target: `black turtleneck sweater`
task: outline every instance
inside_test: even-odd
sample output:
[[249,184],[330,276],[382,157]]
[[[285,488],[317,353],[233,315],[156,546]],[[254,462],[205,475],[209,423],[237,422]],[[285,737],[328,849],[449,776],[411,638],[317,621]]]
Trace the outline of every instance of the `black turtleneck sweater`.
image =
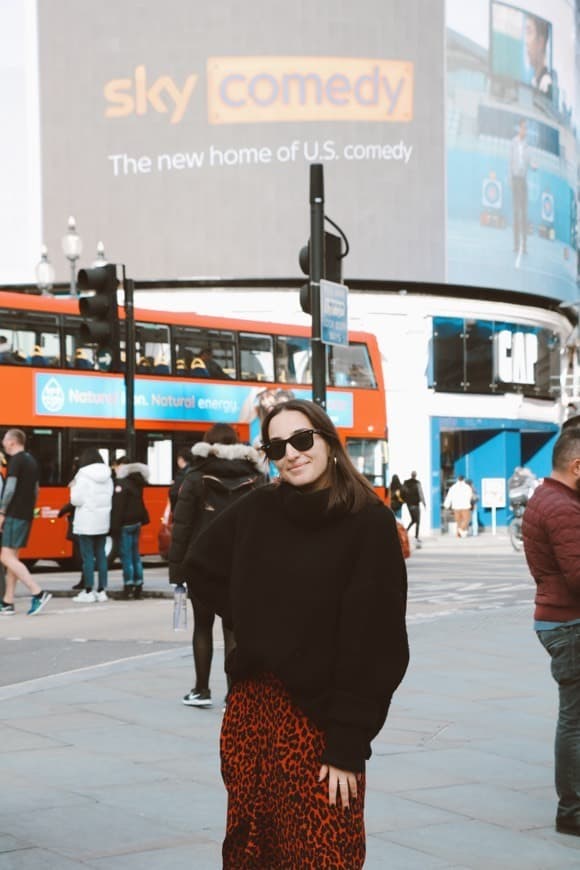
[[391,698],[405,672],[409,660],[405,618],[406,596],[406,571],[392,512],[381,503],[369,502],[359,513],[328,514],[328,490],[305,494],[284,482],[254,490],[223,513],[200,535],[188,556],[189,590],[224,618],[235,634],[237,646],[226,665],[233,681],[270,672],[282,681],[294,701],[326,734],[326,748],[321,761],[349,771],[362,771],[371,753],[370,742],[385,722]]

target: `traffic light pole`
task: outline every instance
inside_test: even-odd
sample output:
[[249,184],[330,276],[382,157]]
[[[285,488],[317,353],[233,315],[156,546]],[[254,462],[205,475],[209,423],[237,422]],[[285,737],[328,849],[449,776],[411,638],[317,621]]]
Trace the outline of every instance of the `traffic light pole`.
[[135,383],[136,365],[135,342],[134,297],[134,280],[126,278],[124,266],[123,269],[124,304],[126,337],[125,356],[125,383],[126,405],[125,411],[126,421],[126,455],[130,461],[135,461],[136,457],[135,405],[134,387]]
[[312,357],[312,389],[313,401],[326,410],[326,349],[322,341],[321,302],[320,282],[323,276],[324,252],[324,195],[323,164],[311,164],[310,169],[310,292],[312,311],[311,349]]

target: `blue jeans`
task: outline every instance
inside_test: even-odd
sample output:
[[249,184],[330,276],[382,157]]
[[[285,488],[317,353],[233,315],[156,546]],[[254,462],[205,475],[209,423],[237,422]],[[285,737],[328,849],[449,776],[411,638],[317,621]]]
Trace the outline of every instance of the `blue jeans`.
[[122,565],[123,577],[124,586],[141,586],[143,583],[143,570],[142,563],[139,552],[139,541],[140,537],[141,523],[122,526],[119,541],[120,556]]
[[78,537],[79,548],[81,553],[83,581],[86,589],[92,589],[94,584],[94,578],[95,564],[98,574],[98,586],[99,590],[107,588],[107,575],[108,569],[105,548],[106,535],[84,535],[80,534]]
[[551,672],[559,688],[559,711],[555,743],[555,776],[556,790],[559,798],[558,811],[558,818],[580,826],[580,623],[537,632],[540,641],[551,657]]

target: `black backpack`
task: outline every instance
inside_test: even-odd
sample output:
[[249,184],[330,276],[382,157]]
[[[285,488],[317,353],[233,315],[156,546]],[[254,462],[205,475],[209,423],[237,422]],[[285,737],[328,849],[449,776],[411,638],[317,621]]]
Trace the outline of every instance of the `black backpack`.
[[204,530],[222,511],[241,497],[255,488],[259,476],[249,477],[241,481],[239,478],[229,479],[218,478],[211,475],[202,475],[201,480],[203,507],[203,513],[196,535]]

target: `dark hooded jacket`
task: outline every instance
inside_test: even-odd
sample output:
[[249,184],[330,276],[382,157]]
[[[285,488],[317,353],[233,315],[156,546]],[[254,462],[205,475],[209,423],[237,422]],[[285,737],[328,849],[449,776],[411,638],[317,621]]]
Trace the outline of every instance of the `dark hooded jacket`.
[[120,533],[121,527],[140,523],[145,526],[149,521],[149,516],[143,498],[143,490],[150,477],[150,472],[147,465],[140,463],[126,463],[119,466],[116,472],[111,514],[111,534]]
[[255,486],[262,486],[266,481],[263,471],[263,461],[259,453],[252,447],[242,444],[227,445],[199,442],[192,447],[193,461],[182,482],[174,511],[174,518],[171,544],[169,552],[169,583],[183,583],[186,579],[182,567],[188,551],[201,529],[203,516],[204,498],[203,476],[208,475],[224,481],[230,486],[239,485],[246,481],[253,481]]

